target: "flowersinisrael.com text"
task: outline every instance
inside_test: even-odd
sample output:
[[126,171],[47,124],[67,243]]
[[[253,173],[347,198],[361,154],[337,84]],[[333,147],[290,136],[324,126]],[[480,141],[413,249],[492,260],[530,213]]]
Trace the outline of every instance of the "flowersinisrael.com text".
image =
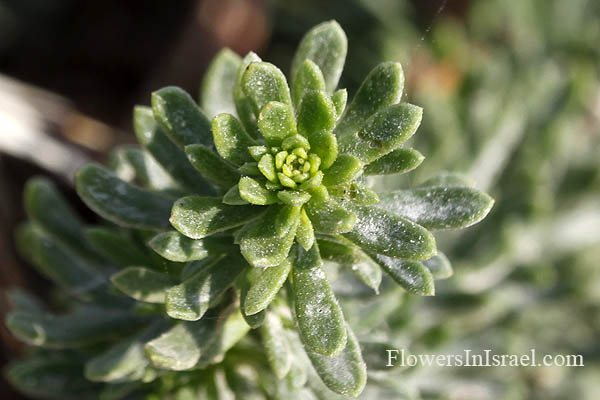
[[387,349],[387,367],[399,366],[408,367],[412,367],[417,365],[424,366],[455,367],[506,367],[533,366],[540,367],[547,366],[570,367],[584,367],[583,355],[553,355],[549,354],[541,355],[536,354],[536,350],[532,348],[528,354],[496,354],[491,350],[487,349],[482,352],[475,353],[471,350],[466,350],[462,353],[452,354],[409,354],[403,349]]

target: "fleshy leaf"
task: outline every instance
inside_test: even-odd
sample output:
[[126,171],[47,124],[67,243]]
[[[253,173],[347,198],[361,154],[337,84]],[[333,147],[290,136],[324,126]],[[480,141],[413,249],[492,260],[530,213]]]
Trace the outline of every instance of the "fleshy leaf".
[[299,107],[298,116],[298,132],[307,138],[311,146],[311,151],[317,154],[321,159],[321,169],[325,170],[331,166],[337,157],[338,151],[338,146],[336,138],[331,132],[335,123],[335,107],[327,95],[321,91],[311,91],[305,95]]
[[430,187],[428,188],[417,188],[410,190],[403,190],[382,194],[380,201],[377,206],[381,208],[405,217],[429,229],[452,229],[468,227],[480,221],[488,214],[494,203],[493,199],[486,194],[473,188],[461,187]]
[[105,284],[105,277],[97,271],[90,268],[81,259],[61,245],[44,235],[37,229],[28,224],[20,227],[17,232],[17,245],[19,250],[42,274],[73,295],[84,298],[88,298]]
[[239,186],[236,184],[236,185],[231,187],[225,194],[222,201],[224,204],[233,205],[245,205],[249,204],[249,202],[243,199],[240,194],[239,190]]
[[214,338],[207,347],[194,367],[195,369],[204,368],[212,364],[220,363],[224,358],[225,353],[231,348],[248,333],[249,327],[239,310],[237,310],[228,316],[224,323],[217,326],[217,333]]
[[208,256],[208,249],[206,244],[206,240],[191,239],[183,235],[176,231],[170,231],[156,234],[147,244],[157,253],[168,260],[178,262],[185,262],[199,260]]
[[69,398],[95,398],[99,389],[99,384],[88,380],[83,375],[83,367],[81,360],[59,355],[48,356],[38,354],[19,361],[13,361],[7,367],[5,372],[7,381],[18,390],[34,398],[50,398],[54,399]]
[[180,284],[172,287],[167,290],[167,297],[166,306],[167,314],[172,318],[181,319],[189,321],[195,321],[201,318],[206,312],[235,281],[246,265],[240,257],[233,254],[228,256],[218,258],[215,262],[204,268]]
[[74,348],[94,343],[138,327],[145,319],[135,316],[128,312],[113,310],[109,312],[95,308],[85,308],[71,314],[57,316],[50,314],[43,314],[18,311],[9,313],[6,320],[6,325],[13,335],[25,342],[37,346],[52,348]]
[[83,224],[78,215],[76,214],[58,191],[52,182],[44,178],[36,177],[28,181],[24,190],[24,207],[27,213],[28,217],[32,220],[46,232],[59,241],[73,249],[83,256],[97,258],[97,254],[85,237],[84,232]]
[[237,77],[238,70],[242,62],[241,58],[230,49],[224,48],[215,55],[208,68],[204,77],[201,90],[201,106],[209,118],[211,118],[220,113],[235,114],[235,106],[233,98],[234,87]]
[[379,197],[375,191],[360,185],[355,182],[350,182],[348,183],[328,188],[330,194],[342,201],[351,201],[358,204],[367,205],[377,204],[379,201]]
[[296,206],[300,206],[304,204],[311,199],[311,195],[305,191],[287,190],[281,190],[277,192],[277,198],[285,204]]
[[298,226],[300,216],[301,206],[295,206],[285,205],[280,208],[280,210],[274,222],[275,226],[275,230],[279,238],[285,237],[291,229],[293,229]]
[[432,234],[424,228],[409,220],[384,210],[369,206],[357,206],[353,208],[357,216],[357,220],[352,231],[344,234],[346,238],[362,247],[365,251],[408,260],[421,260],[429,258],[436,254],[436,247],[435,240]]
[[259,134],[257,126],[257,114],[256,114],[251,100],[244,92],[242,85],[242,80],[245,72],[249,65],[254,62],[259,62],[261,61],[260,57],[253,52],[249,52],[243,59],[238,69],[236,82],[233,93],[234,95],[234,100],[237,114],[247,133],[254,138],[258,138]]
[[393,62],[384,62],[375,67],[367,76],[361,85],[353,100],[347,108],[339,123],[336,128],[335,133],[339,140],[345,141],[352,140],[363,125],[366,120],[380,110],[391,105],[398,103],[401,99],[404,82],[404,75],[400,64]]
[[172,224],[178,231],[186,236],[194,239],[198,239],[242,225],[259,217],[264,210],[259,207],[249,206],[233,206],[222,203],[220,199],[200,196],[190,196],[178,199],[173,206],[172,214],[170,220]]
[[427,180],[418,186],[421,187],[471,187],[475,186],[475,182],[471,179],[464,175],[458,173],[448,172],[444,172]]
[[323,75],[318,66],[310,59],[306,59],[299,69],[294,77],[292,85],[292,95],[293,101],[296,106],[300,104],[305,93],[312,90],[321,91],[325,91],[325,83]]
[[410,293],[427,296],[432,296],[435,294],[434,281],[431,272],[421,262],[413,261],[405,261],[395,258],[388,257],[380,254],[375,254],[371,256],[397,283]]
[[367,165],[364,170],[364,175],[378,175],[404,173],[413,170],[421,164],[425,157],[419,152],[410,148],[399,148]]
[[234,115],[222,113],[216,116],[212,121],[212,128],[214,143],[217,151],[220,156],[226,160],[238,166],[246,162],[252,162],[252,157],[248,150],[249,147],[257,145],[256,141],[247,134],[239,120]]
[[269,146],[281,146],[282,140],[289,136],[296,134],[297,130],[296,123],[291,105],[274,101],[267,104],[261,110],[258,119],[258,125],[262,135]]
[[342,238],[333,239],[325,238],[318,241],[320,252],[324,260],[332,261],[350,269],[361,281],[378,293],[382,277],[381,268],[366,254],[357,246]]
[[438,252],[438,254],[429,259],[425,260],[422,262],[430,271],[434,279],[439,280],[448,278],[453,275],[453,270],[450,262],[444,253]]
[[121,226],[153,230],[161,230],[169,227],[169,215],[172,203],[170,199],[157,194],[134,186],[120,179],[110,171],[97,164],[87,164],[78,171],[76,177],[76,188],[79,195],[86,205],[103,217]]
[[343,207],[331,198],[322,199],[314,197],[305,205],[305,209],[310,219],[315,230],[320,233],[333,234],[337,234],[350,231],[356,222],[356,215],[351,211]]
[[243,90],[246,95],[250,100],[254,110],[255,115],[258,115],[269,102],[278,102],[290,106],[292,105],[289,89],[285,76],[277,67],[272,64],[265,62],[251,62],[245,71],[241,82]]
[[92,227],[85,230],[85,235],[96,251],[115,264],[122,267],[139,264],[151,265],[154,261],[144,252],[148,249],[145,249],[126,237],[122,232],[100,227]]
[[285,282],[288,276],[292,266],[289,260],[285,259],[282,263],[274,267],[264,269],[259,273],[251,284],[245,297],[244,312],[247,315],[253,315],[267,308]]
[[361,174],[362,170],[363,164],[358,158],[347,154],[340,154],[331,167],[324,172],[323,184],[327,186],[332,186],[341,184],[352,180]]
[[187,145],[194,144],[203,144],[206,146],[212,146],[212,138],[210,121],[197,105],[190,95],[180,88],[171,86],[160,89],[152,94],[152,107],[155,119],[172,141],[182,148]]
[[130,266],[112,276],[111,280],[118,289],[129,296],[139,301],[161,304],[165,303],[165,294],[167,289],[175,284],[168,275],[140,266]]
[[302,207],[298,228],[296,234],[296,239],[298,242],[305,250],[309,250],[313,246],[315,239],[314,230],[310,219]]
[[422,116],[422,108],[406,103],[401,103],[390,106],[380,111],[367,120],[363,128],[358,131],[355,135],[338,136],[340,152],[350,154],[355,156],[365,163],[368,164],[389,153],[394,150],[414,134],[419,126]]
[[141,380],[145,374],[149,361],[144,352],[144,347],[145,343],[161,333],[167,327],[164,321],[158,321],[158,323],[152,325],[127,340],[118,342],[99,355],[94,357],[87,362],[85,366],[85,375],[88,380],[99,382],[121,382]]
[[214,343],[217,331],[217,319],[218,315],[215,311],[211,316],[195,322],[180,322],[176,324],[169,330],[145,345],[145,352],[156,367],[164,369],[179,371],[193,368],[197,363],[202,355],[209,350]]
[[203,176],[214,184],[224,189],[228,189],[237,183],[240,177],[240,173],[234,168],[207,147],[201,144],[186,145],[184,149],[190,162]]
[[347,38],[341,26],[335,21],[329,21],[320,24],[312,28],[303,38],[297,50],[292,63],[291,74],[293,84],[298,79],[297,75],[307,59],[313,61],[321,70],[325,80],[327,90],[330,94],[336,88],[343,69],[347,51]]
[[[129,145],[123,145],[116,148],[109,153],[107,163],[107,167],[117,175],[121,179],[127,182],[132,183],[137,182],[143,187],[157,191],[161,191],[165,194],[178,196],[185,190],[180,182],[177,182],[165,169],[150,153],[147,149],[142,149],[137,146]],[[206,184],[202,177],[192,168],[188,161],[184,158],[187,167],[194,171],[192,172]],[[163,136],[163,139],[168,142],[173,147],[177,148],[169,139]],[[209,191],[213,188],[207,186],[205,191]],[[142,143],[142,140],[137,139]]]
[[264,205],[273,204],[278,202],[277,193],[266,188],[263,183],[248,176],[244,176],[239,180],[238,188],[241,198],[252,204],[259,205]]
[[347,326],[347,342],[345,347],[342,352],[333,357],[329,357],[310,351],[306,351],[318,375],[329,389],[339,394],[357,397],[362,391],[366,383],[367,375],[367,370],[365,362],[363,360],[359,344],[354,334],[351,329]]
[[336,120],[338,120],[342,115],[345,109],[347,102],[348,94],[346,89],[340,89],[335,92],[331,97],[331,99],[335,107],[336,113]]
[[273,205],[269,207],[266,215],[262,218],[252,223],[247,225],[239,232],[238,241],[242,255],[252,265],[256,267],[274,267],[280,265],[287,257],[290,249],[293,243],[297,225],[291,228],[285,236],[280,238],[277,233],[274,222],[280,210],[284,206]]
[[214,191],[202,175],[191,166],[185,153],[167,137],[163,130],[159,127],[154,118],[152,109],[148,107],[136,106],[134,109],[134,131],[139,142],[165,170],[171,177],[184,187],[197,193],[204,194],[212,194]]
[[343,350],[347,340],[344,318],[340,307],[333,293],[328,280],[322,268],[322,262],[317,245],[312,247],[308,252],[298,247],[298,256],[293,267],[293,289],[296,321],[297,321],[299,334],[304,345],[307,350],[328,356],[335,356]]
[[278,379],[283,379],[288,373],[290,369],[292,361],[292,355],[281,320],[275,312],[267,312],[263,323],[260,330],[268,361],[273,371]]
[[252,314],[248,314],[244,311],[247,310],[248,293],[250,288],[254,283],[262,272],[270,269],[248,268],[241,278],[238,284],[240,291],[240,311],[247,325],[253,329],[256,329],[264,323],[265,313],[264,309]]

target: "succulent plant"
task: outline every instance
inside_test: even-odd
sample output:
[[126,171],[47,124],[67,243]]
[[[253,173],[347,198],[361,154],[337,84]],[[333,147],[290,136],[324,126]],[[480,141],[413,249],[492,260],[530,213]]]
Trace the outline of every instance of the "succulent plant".
[[[422,109],[401,101],[404,77],[399,63],[385,62],[372,69],[348,105],[345,89],[336,90],[346,57],[347,43],[343,29],[334,21],[315,26],[303,39],[292,62],[289,87],[283,72],[251,53],[242,59],[228,49],[220,52],[210,66],[201,90],[201,108],[181,88],[167,87],[152,93],[152,107],[135,107],[134,129],[141,147],[129,146],[115,149],[106,168],[98,164],[85,165],[76,176],[76,190],[83,201],[108,222],[100,227],[86,228],[47,181],[33,180],[26,189],[26,204],[30,221],[18,234],[22,250],[41,271],[88,306],[77,303],[68,315],[48,316],[38,307],[27,307],[8,316],[8,327],[20,338],[42,348],[69,348],[54,355],[45,350],[10,370],[13,382],[39,396],[52,396],[25,378],[33,371],[46,370],[51,376],[54,363],[73,369],[85,364],[85,377],[76,381],[92,393],[102,390],[104,398],[169,398],[190,393],[231,391],[245,398],[290,398],[309,392],[325,398],[334,394],[320,391],[317,375],[331,392],[357,397],[366,385],[366,368],[357,339],[346,321],[324,269],[324,261],[341,264],[377,293],[384,271],[408,292],[420,295],[434,295],[433,277],[448,277],[452,271],[447,259],[438,250],[431,230],[465,228],[485,218],[494,201],[456,174],[441,174],[411,189],[376,194],[370,187],[371,176],[404,173],[416,168],[424,158],[417,150],[402,146],[419,128]],[[267,355],[255,350],[260,339]],[[74,389],[65,377],[63,391]],[[107,382],[103,387],[88,381]],[[273,374],[264,372],[268,364]]]

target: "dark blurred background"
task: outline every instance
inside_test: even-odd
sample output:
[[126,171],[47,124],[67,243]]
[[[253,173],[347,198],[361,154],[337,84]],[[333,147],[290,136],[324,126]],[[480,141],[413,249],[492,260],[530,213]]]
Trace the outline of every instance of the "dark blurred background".
[[[385,58],[400,61],[404,67],[411,101],[425,107],[425,118],[416,147],[435,162],[425,163],[421,177],[438,168],[456,168],[468,174],[473,171],[485,190],[490,190],[499,202],[488,223],[467,237],[471,243],[478,236],[488,240],[473,254],[461,253],[461,243],[450,240],[457,258],[473,256],[487,266],[508,269],[504,274],[517,281],[562,280],[560,268],[550,277],[529,272],[513,275],[513,270],[531,261],[531,255],[514,254],[498,244],[506,244],[508,220],[528,227],[531,216],[543,215],[552,222],[559,205],[567,210],[580,195],[592,198],[599,193],[598,158],[600,95],[598,83],[599,3],[581,0],[571,2],[530,0],[519,2],[452,0],[340,0],[322,1],[200,0],[156,1],[0,0],[0,260],[2,289],[24,287],[43,297],[48,294],[50,284],[16,255],[12,238],[15,226],[24,219],[20,195],[26,180],[37,173],[51,176],[70,200],[91,221],[94,217],[77,198],[70,183],[75,169],[90,159],[102,160],[114,145],[136,141],[131,133],[131,108],[136,104],[148,104],[150,92],[164,85],[180,85],[196,98],[202,76],[212,56],[225,45],[242,55],[251,50],[286,70],[294,50],[303,33],[314,24],[333,18],[339,21],[349,36],[349,54],[341,85],[352,93],[369,70]],[[24,348],[0,325],[3,363],[20,355]],[[586,317],[599,317],[597,295],[585,299]],[[2,380],[0,394],[3,399],[22,399]],[[597,202],[591,204],[590,221],[598,222]],[[3,317],[11,305],[1,295],[0,312]],[[572,255],[568,252],[543,263],[549,265]],[[597,253],[597,239],[585,244]],[[495,284],[479,280],[481,287],[490,288]],[[494,134],[502,126],[510,134]],[[588,238],[598,234],[598,229],[585,233]],[[505,258],[483,257],[509,253]],[[590,351],[599,353],[596,341]],[[392,187],[403,182],[383,182]]]

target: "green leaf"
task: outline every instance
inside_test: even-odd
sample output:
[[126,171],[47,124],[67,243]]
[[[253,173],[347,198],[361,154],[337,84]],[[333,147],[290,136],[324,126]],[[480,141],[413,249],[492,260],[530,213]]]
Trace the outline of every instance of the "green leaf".
[[254,114],[258,116],[259,112],[270,102],[277,102],[282,103],[291,107],[292,103],[288,86],[285,76],[277,67],[272,64],[265,62],[251,62],[245,71],[241,82],[243,90],[253,106]]
[[296,206],[300,206],[304,204],[310,200],[311,196],[310,194],[304,191],[288,190],[281,190],[277,192],[277,198],[285,204],[290,205]]
[[129,296],[139,301],[161,304],[165,303],[165,297],[167,289],[175,285],[169,275],[157,272],[147,268],[139,266],[130,266],[112,276],[111,280],[118,289]]
[[306,92],[313,90],[320,91],[325,91],[325,83],[323,75],[318,66],[310,59],[306,59],[302,64],[294,77],[292,84],[292,97],[295,106],[299,105]]
[[375,67],[367,76],[361,85],[353,100],[347,108],[336,128],[335,133],[339,141],[351,141],[356,135],[367,119],[382,109],[399,102],[401,98],[404,82],[404,77],[401,64],[393,62],[384,62]]
[[249,97],[245,94],[242,86],[242,82],[244,74],[249,65],[254,62],[259,62],[261,61],[260,57],[253,52],[249,52],[243,59],[238,69],[236,83],[234,87],[234,99],[237,114],[245,129],[248,134],[255,139],[259,137],[259,134],[257,126],[257,114],[255,114],[253,103]]
[[364,283],[378,293],[382,277],[381,268],[366,254],[357,246],[353,244],[349,241],[342,238],[333,239],[323,238],[318,241],[320,251],[323,259],[337,263],[349,269]]
[[273,204],[278,202],[277,193],[266,188],[263,183],[250,177],[244,176],[239,181],[238,188],[241,198],[252,204],[259,205],[266,205]]
[[438,251],[437,255],[436,255],[422,262],[430,271],[432,275],[435,280],[439,280],[448,278],[453,275],[453,269],[450,262],[444,253]]
[[427,180],[417,187],[472,187],[476,184],[473,180],[462,174],[450,172],[443,172]]
[[282,263],[274,267],[263,269],[254,280],[251,284],[244,300],[244,314],[249,315],[253,315],[267,308],[281,288],[286,280],[292,267],[291,262],[286,258]]
[[60,355],[35,355],[22,360],[10,363],[5,371],[6,377],[12,386],[21,392],[36,398],[49,398],[56,399],[79,398],[85,399],[96,397],[100,384],[88,381],[83,375],[83,366],[80,360]]
[[41,302],[36,297],[24,290],[17,287],[7,289],[6,296],[9,302],[10,308],[17,311],[39,312],[43,312],[45,309]]
[[206,146],[212,146],[211,122],[199,108],[191,96],[180,88],[172,87],[166,87],[152,93],[151,102],[155,120],[161,126],[172,141],[182,148],[187,145],[194,144],[203,144]]
[[210,307],[214,306],[216,302],[220,297],[235,281],[246,265],[240,257],[234,254],[227,255],[229,256],[217,258],[215,262],[205,267],[189,278],[180,284],[172,287],[167,290],[167,297],[166,306],[167,314],[172,318],[193,321],[200,319]]
[[321,169],[325,170],[331,166],[337,157],[338,151],[338,145],[335,136],[331,132],[335,124],[335,107],[327,95],[321,91],[311,91],[305,95],[299,107],[298,116],[298,132],[307,138],[311,146],[311,151],[317,154],[321,159]]
[[380,254],[375,254],[371,256],[397,283],[410,293],[426,296],[432,296],[435,294],[434,281],[431,272],[421,262],[413,261],[405,261],[395,258],[388,257]]
[[318,375],[329,389],[339,394],[357,397],[362,391],[366,383],[367,375],[367,370],[366,365],[363,360],[359,344],[354,334],[350,328],[346,326],[347,332],[347,343],[342,352],[335,356],[329,357],[310,351],[306,351]]
[[265,311],[261,310],[252,314],[246,314],[247,307],[248,293],[250,288],[257,280],[261,273],[267,269],[252,268],[248,268],[245,274],[243,274],[238,284],[240,291],[240,309],[243,317],[247,325],[253,329],[256,329],[264,323]]
[[223,114],[216,115],[212,121],[212,128],[214,143],[217,151],[220,156],[226,160],[238,166],[253,160],[249,151],[249,147],[257,145],[257,142],[250,136],[246,132],[238,119],[232,114]]
[[181,233],[186,236],[194,239],[198,239],[242,225],[259,217],[264,210],[260,207],[248,206],[233,206],[224,204],[217,198],[213,198],[198,196],[189,196],[177,200],[173,206],[172,214],[170,220],[173,226]]
[[357,244],[369,253],[382,254],[391,257],[396,257],[408,260],[421,260],[429,258],[436,254],[436,247],[435,240],[432,234],[424,228],[409,220],[384,210],[370,206],[358,206],[354,207],[357,216],[357,220],[352,231],[344,234],[346,238]]
[[265,320],[260,330],[261,331],[262,341],[266,351],[267,359],[274,373],[278,379],[283,379],[288,373],[290,369],[292,361],[292,356],[289,343],[287,340],[285,332],[281,321],[277,314],[273,312],[266,312]]
[[85,375],[88,380],[99,382],[123,382],[140,380],[144,377],[149,361],[144,352],[144,347],[145,343],[162,333],[167,327],[165,322],[160,320],[154,324],[141,331],[141,332],[126,340],[117,342],[105,351],[89,360],[85,365]]
[[302,207],[298,228],[296,234],[296,239],[301,246],[306,250],[309,250],[313,246],[315,239],[314,231],[311,220],[306,213],[305,209]]
[[268,103],[261,110],[258,119],[258,126],[262,135],[269,146],[281,146],[283,139],[289,136],[296,134],[297,130],[296,123],[291,105],[273,101]]
[[290,229],[295,229],[299,223],[301,207],[297,206],[284,205],[280,209],[279,213],[278,213],[274,222],[275,226],[275,231],[279,238],[283,238],[289,233]]
[[239,191],[239,187],[236,183],[236,185],[231,187],[226,193],[223,197],[222,203],[226,204],[231,205],[245,205],[249,204],[249,202],[243,199]]
[[160,336],[145,345],[145,352],[150,359],[154,366],[163,369],[179,371],[190,369],[194,367],[200,359],[201,355],[208,351],[214,342],[217,332],[218,315],[215,311],[211,316],[195,322],[179,322]]
[[138,264],[153,264],[152,258],[148,257],[144,249],[128,238],[121,232],[106,228],[98,227],[92,227],[85,230],[85,235],[96,251],[101,254],[110,261],[115,264],[121,267]]
[[178,262],[185,262],[203,259],[208,256],[208,250],[206,240],[199,240],[191,239],[183,235],[176,231],[170,231],[157,234],[147,244],[157,253],[168,260]]
[[312,28],[303,38],[297,50],[292,63],[291,74],[293,84],[298,79],[297,75],[307,59],[313,61],[319,68],[322,72],[326,83],[326,88],[329,93],[333,92],[337,85],[343,69],[347,51],[347,38],[341,26],[335,21],[329,21],[320,24]]
[[220,113],[235,114],[235,106],[233,98],[234,87],[237,77],[238,70],[242,62],[240,57],[230,49],[225,48],[218,52],[211,62],[204,76],[201,89],[201,99],[200,104],[210,119]]
[[228,316],[224,323],[217,326],[217,334],[211,342],[211,345],[206,348],[195,366],[195,369],[201,368],[205,368],[210,365],[222,362],[227,351],[231,348],[248,333],[249,327],[239,310],[237,310]]
[[[132,183],[137,182],[142,186],[153,190],[162,192],[169,195],[173,194],[177,195],[185,190],[181,183],[177,182],[153,156],[148,151],[137,146],[128,145],[124,145],[116,148],[109,154],[107,164],[108,168],[116,174],[121,179],[127,182]],[[169,142],[169,145],[177,147],[167,138],[163,136],[163,139]],[[186,159],[183,158],[189,169],[193,170]],[[194,169],[193,173],[197,176],[202,178]],[[210,185],[205,188],[211,190]]]
[[356,157],[346,154],[340,154],[330,168],[325,171],[323,181],[324,186],[332,186],[337,185],[356,179],[362,173],[363,163]]
[[283,206],[277,205],[273,205],[268,208],[267,214],[262,218],[252,223],[247,225],[239,232],[238,239],[240,250],[245,259],[254,267],[274,267],[280,265],[287,257],[294,240],[297,225],[291,228],[284,237],[279,237],[274,222]]
[[461,187],[428,187],[397,191],[392,192],[381,195],[381,200],[378,207],[405,217],[429,229],[454,229],[468,227],[482,220],[489,213],[495,201],[486,194],[473,188]]
[[24,207],[29,218],[34,221],[40,227],[54,238],[85,257],[98,258],[96,253],[83,234],[84,230],[82,221],[58,191],[52,182],[42,177],[36,177],[27,181],[24,191]]
[[301,340],[307,350],[328,356],[334,356],[340,353],[346,344],[346,330],[342,311],[333,293],[323,269],[320,254],[317,246],[312,246],[308,252],[298,247],[298,256],[293,267],[293,287],[295,311],[295,315]]
[[228,189],[237,183],[240,177],[240,173],[233,167],[203,144],[186,145],[184,150],[190,162],[203,176],[214,184],[224,189]]
[[374,161],[366,166],[364,170],[364,175],[378,175],[402,173],[408,172],[414,169],[420,165],[424,159],[424,156],[419,152],[413,149],[407,148],[399,148]]
[[329,193],[340,201],[351,201],[358,204],[367,205],[377,204],[379,201],[379,197],[375,191],[359,185],[355,182],[348,182],[348,183],[339,185],[334,187],[329,187]]
[[6,319],[6,325],[13,335],[20,340],[32,345],[50,348],[71,348],[83,346],[123,334],[137,327],[145,320],[141,317],[137,317],[126,311],[112,310],[108,312],[101,309],[88,307],[71,314],[58,316],[53,315],[18,311],[9,313]]
[[343,207],[334,200],[330,198],[324,199],[314,197],[305,205],[305,209],[312,223],[314,229],[320,233],[333,234],[337,234],[350,231],[356,222],[356,215],[351,211]]
[[190,165],[187,157],[184,152],[165,135],[164,131],[160,128],[156,122],[151,108],[137,105],[134,109],[134,131],[139,142],[165,170],[170,176],[182,185],[192,191],[205,194],[213,193],[214,192],[206,180]]
[[105,277],[97,271],[88,267],[81,259],[61,245],[46,236],[30,225],[22,225],[17,232],[17,245],[21,253],[26,252],[27,257],[40,272],[59,286],[75,296],[87,299],[96,294],[99,289],[106,284]]
[[336,113],[336,120],[338,120],[342,115],[345,109],[347,102],[348,94],[346,89],[340,89],[335,92],[331,97],[331,99],[335,107]]
[[78,171],[75,180],[77,192],[86,205],[103,217],[119,225],[134,228],[154,230],[161,230],[169,227],[169,216],[172,200],[152,192],[134,186],[120,179],[110,171],[97,164],[87,164]]
[[380,111],[366,121],[364,127],[354,135],[338,136],[340,152],[350,154],[355,156],[365,163],[368,164],[389,153],[397,148],[415,133],[420,124],[422,116],[422,108],[406,103],[401,103],[390,106]]

